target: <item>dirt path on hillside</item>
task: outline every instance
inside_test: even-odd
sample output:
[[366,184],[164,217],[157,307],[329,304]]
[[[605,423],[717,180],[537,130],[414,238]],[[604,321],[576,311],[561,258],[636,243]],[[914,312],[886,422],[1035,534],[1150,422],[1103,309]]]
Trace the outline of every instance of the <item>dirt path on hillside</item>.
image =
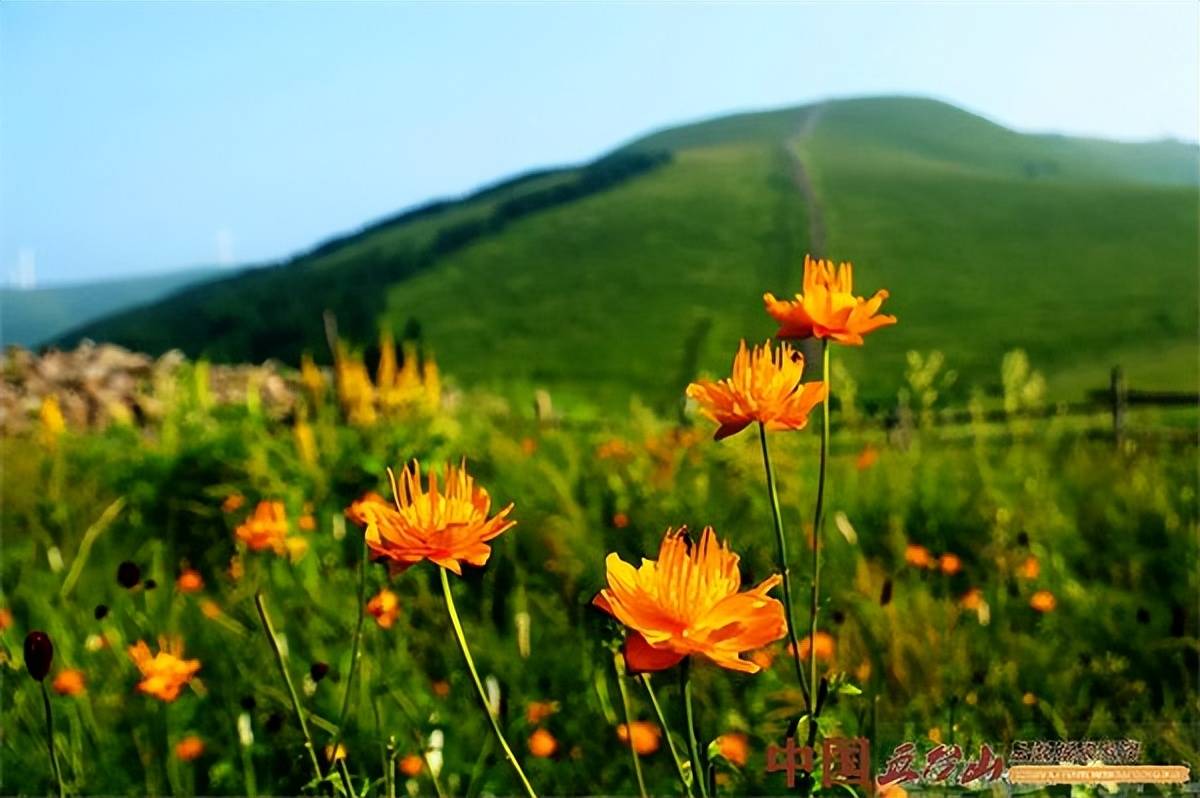
[[797,132],[797,137],[786,144],[786,149],[792,162],[793,180],[802,197],[808,212],[808,227],[809,253],[816,258],[824,257],[826,248],[826,232],[821,205],[818,200],[809,172],[797,151],[797,146],[810,137],[824,110],[824,105],[818,105],[806,117]]

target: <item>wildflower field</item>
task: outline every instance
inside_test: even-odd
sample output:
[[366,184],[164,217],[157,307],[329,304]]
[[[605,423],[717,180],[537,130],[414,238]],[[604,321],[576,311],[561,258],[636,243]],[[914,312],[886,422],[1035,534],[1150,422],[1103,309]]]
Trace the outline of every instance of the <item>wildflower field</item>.
[[[215,402],[207,364],[186,362],[139,388],[157,411],[84,427],[65,421],[59,398],[48,393],[31,425],[3,436],[3,591],[0,612],[4,696],[0,793],[247,795],[784,794],[784,775],[767,769],[766,750],[793,734],[817,753],[795,789],[821,792],[822,740],[866,738],[877,770],[898,744],[1004,748],[1015,739],[1141,739],[1146,761],[1197,762],[1197,505],[1194,442],[1152,432],[1195,422],[1141,410],[1121,441],[1107,434],[1108,418],[1022,413],[1043,383],[1018,353],[1004,362],[1005,397],[976,397],[969,423],[937,424],[939,357],[911,355],[907,374],[892,374],[902,411],[887,427],[855,406],[853,380],[836,366],[842,352],[888,334],[884,292],[856,298],[849,267],[810,260],[797,298],[764,297],[779,340],[730,342],[731,372],[694,379],[678,417],[662,417],[632,399],[626,411],[582,424],[537,405],[524,408],[440,374],[431,355],[382,339],[376,364],[339,343],[332,370],[305,361],[286,410],[264,403],[253,380],[241,398]],[[807,363],[798,347],[808,338],[818,343]]]

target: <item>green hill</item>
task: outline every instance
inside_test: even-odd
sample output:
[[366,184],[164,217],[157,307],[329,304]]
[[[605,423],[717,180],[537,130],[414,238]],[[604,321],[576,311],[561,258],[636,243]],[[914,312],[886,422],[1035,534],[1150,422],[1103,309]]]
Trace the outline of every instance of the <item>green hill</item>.
[[164,302],[102,320],[73,332],[154,351],[173,346],[219,359],[297,358],[302,349],[325,355],[322,311],[332,310],[344,335],[368,343],[381,320],[435,350],[445,370],[463,383],[512,390],[544,385],[561,398],[623,404],[633,392],[662,407],[677,400],[687,379],[700,370],[724,372],[739,337],[764,338],[773,330],[761,307],[761,293],[797,291],[805,251],[854,261],[859,292],[887,286],[899,325],[874,335],[866,350],[844,353],[867,398],[889,401],[903,376],[905,351],[941,349],[960,376],[959,389],[997,384],[1002,353],[1021,346],[1047,375],[1055,398],[1077,398],[1085,389],[1104,385],[1110,365],[1120,362],[1138,388],[1194,389],[1198,382],[1198,147],[1174,142],[1128,144],[1018,133],[944,103],[916,98],[872,98],[729,116],[661,131],[629,143],[591,165],[527,175],[456,202],[437,203],[380,223],[281,264],[183,291]]
[[29,347],[48,341],[84,324],[121,311],[162,299],[180,288],[211,278],[219,272],[217,268],[199,267],[164,274],[31,289],[0,288],[0,342],[4,345],[14,344]]

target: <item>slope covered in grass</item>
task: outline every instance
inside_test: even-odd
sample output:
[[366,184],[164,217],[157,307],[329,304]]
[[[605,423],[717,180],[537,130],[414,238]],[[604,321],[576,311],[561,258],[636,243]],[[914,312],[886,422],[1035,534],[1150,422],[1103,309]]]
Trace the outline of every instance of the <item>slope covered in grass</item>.
[[1197,384],[1197,147],[1176,142],[1128,144],[1019,133],[945,103],[915,98],[870,98],[730,116],[669,128],[632,141],[593,165],[537,174],[454,203],[443,203],[375,225],[281,265],[189,291],[166,303],[90,326],[78,332],[152,351],[178,345],[193,354],[231,360],[325,352],[322,312],[335,311],[342,333],[368,346],[380,321],[420,339],[459,381],[505,389],[525,398],[535,386],[574,401],[623,406],[635,394],[662,408],[678,402],[684,382],[699,371],[724,372],[739,337],[764,338],[772,332],[759,300],[765,289],[784,295],[797,289],[805,250],[854,261],[859,291],[888,287],[901,324],[873,336],[868,352],[842,352],[868,399],[890,404],[903,377],[906,350],[942,350],[958,374],[960,399],[971,385],[995,386],[1004,352],[1024,347],[1049,379],[1053,398],[1077,399],[1083,390],[1104,385],[1109,366],[1121,362],[1138,388],[1185,389]]

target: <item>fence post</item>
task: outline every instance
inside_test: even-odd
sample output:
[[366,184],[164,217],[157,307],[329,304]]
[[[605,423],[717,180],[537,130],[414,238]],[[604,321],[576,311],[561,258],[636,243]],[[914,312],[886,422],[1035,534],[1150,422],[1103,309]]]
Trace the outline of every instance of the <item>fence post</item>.
[[1120,447],[1123,437],[1127,399],[1127,386],[1121,365],[1114,365],[1111,371],[1111,379],[1110,392],[1113,430],[1113,436],[1115,444]]

